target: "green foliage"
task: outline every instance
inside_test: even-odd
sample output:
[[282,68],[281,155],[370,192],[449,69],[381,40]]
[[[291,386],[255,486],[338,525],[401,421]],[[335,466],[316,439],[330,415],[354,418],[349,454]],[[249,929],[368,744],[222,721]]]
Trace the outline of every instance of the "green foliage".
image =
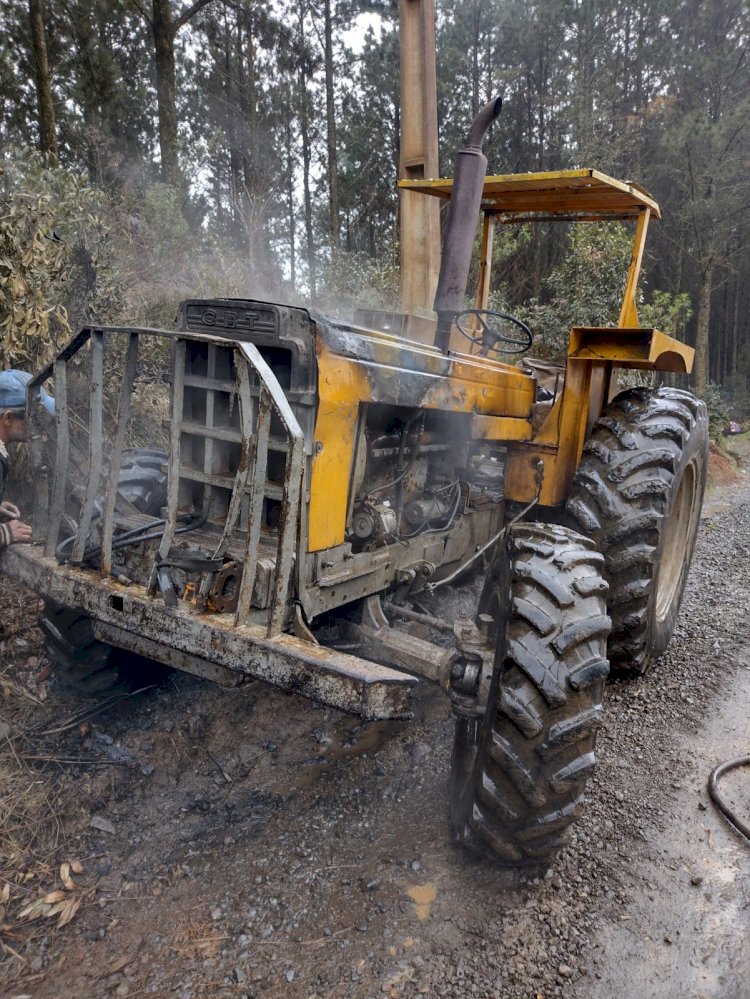
[[639,306],[639,319],[642,326],[655,328],[671,336],[684,340],[687,324],[692,315],[693,311],[689,294],[685,292],[672,295],[667,292],[658,289],[652,292],[650,301]]
[[0,367],[28,367],[48,358],[58,330],[67,329],[67,317],[61,305],[53,306],[48,305],[60,284],[65,268],[65,256],[62,244],[53,240],[53,222],[50,199],[42,196],[29,194],[0,200]]
[[350,316],[357,307],[393,310],[399,309],[399,272],[396,248],[392,246],[388,257],[382,256],[375,258],[363,253],[348,253],[341,251],[334,254],[321,273],[317,307],[333,315]]
[[[490,308],[511,312],[527,322],[535,336],[534,351],[535,356],[561,361],[566,353],[570,328],[574,326],[617,326],[632,249],[633,234],[624,224],[604,223],[586,223],[569,226],[564,240],[561,260],[543,280],[540,295],[514,305],[510,304],[511,290],[507,282],[500,291],[491,295]],[[674,295],[662,290],[655,290],[647,303],[642,302],[643,293],[639,291],[639,321],[642,326],[655,327],[670,335],[682,337],[692,312],[690,298],[686,293]],[[530,242],[529,227],[522,226],[515,237],[509,237],[507,229],[501,234],[500,256],[508,259]]]
[[77,328],[89,322],[172,326],[178,300],[193,295],[245,295],[264,291],[254,284],[246,263],[236,254],[192,235],[182,214],[178,192],[164,185],[154,185],[142,193],[132,190],[118,197],[93,184],[74,171],[48,165],[38,153],[8,152],[2,162],[3,188],[0,197],[0,365],[36,370],[48,361]]
[[592,326],[609,326],[617,324],[632,248],[632,237],[624,225],[600,223],[574,225],[570,230],[567,252],[562,262],[551,274],[547,283],[559,312],[569,318],[569,325]]
[[570,226],[566,234],[561,262],[553,268],[542,284],[541,294],[509,309],[504,304],[508,297],[508,289],[491,298],[491,307],[504,311],[511,311],[527,322],[535,336],[534,352],[536,356],[559,360],[565,356],[570,328],[574,326],[609,326],[617,324],[632,246],[632,237],[625,226],[618,224],[584,223]]
[[722,432],[723,428],[730,420],[729,408],[725,394],[721,386],[709,381],[704,391],[702,397],[707,406],[709,422],[709,436],[714,440],[720,441],[723,437]]
[[182,212],[180,193],[174,188],[165,184],[156,184],[147,188],[137,204],[139,223],[138,228],[138,240],[141,250],[145,249],[157,258],[170,259],[176,254],[184,253],[185,248],[191,237],[190,231]]
[[113,322],[120,310],[121,292],[112,273],[113,250],[109,235],[114,219],[111,200],[76,171],[49,165],[41,154],[9,150],[2,161],[3,189],[0,199],[3,253],[3,300],[0,304],[0,329],[4,330],[2,363],[35,368],[49,360],[55,349],[73,330],[87,321]]
[[[90,319],[169,324],[179,297],[201,293],[258,295],[295,300],[323,269],[322,299],[327,308],[374,301],[381,289],[396,303],[393,254],[399,210],[394,184],[399,147],[398,19],[388,17],[357,42],[347,33],[356,7],[337,10],[333,42],[336,149],[327,145],[325,63],[320,2],[208,3],[181,29],[175,42],[180,165],[186,183],[178,194],[150,184],[158,174],[159,94],[154,85],[153,32],[144,5],[125,0],[70,0],[46,5],[47,46],[62,170],[50,173],[40,161],[6,168],[2,252],[7,263],[0,268],[5,350],[19,363],[43,355],[66,328]],[[703,358],[711,351],[710,378],[734,388],[736,406],[747,396],[742,358],[748,337],[750,212],[747,193],[750,6],[733,0],[602,4],[554,0],[437,0],[438,110],[442,175],[449,175],[474,113],[489,97],[502,93],[505,106],[483,143],[491,173],[591,167],[647,185],[665,211],[649,235],[649,284],[658,289],[641,308],[641,319],[692,343],[696,336],[699,288],[712,287],[701,328]],[[498,227],[496,256],[504,282],[492,303],[526,317],[538,335],[540,353],[560,356],[571,324],[616,321],[626,266],[613,228],[601,238],[585,225],[544,243],[538,227]],[[27,0],[7,0],[0,8],[0,155],[13,143],[31,147],[40,132]],[[331,259],[328,160],[337,159],[341,245],[354,256]],[[191,5],[170,3],[172,14]]]

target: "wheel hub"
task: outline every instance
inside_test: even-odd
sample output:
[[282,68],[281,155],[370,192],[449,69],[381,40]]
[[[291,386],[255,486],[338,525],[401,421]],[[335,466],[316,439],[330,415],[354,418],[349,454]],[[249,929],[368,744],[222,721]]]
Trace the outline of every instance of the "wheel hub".
[[679,591],[686,564],[686,548],[692,537],[695,519],[699,514],[698,498],[699,478],[698,460],[696,455],[684,470],[672,508],[667,520],[659,569],[655,606],[656,621],[663,622],[669,614],[676,595]]

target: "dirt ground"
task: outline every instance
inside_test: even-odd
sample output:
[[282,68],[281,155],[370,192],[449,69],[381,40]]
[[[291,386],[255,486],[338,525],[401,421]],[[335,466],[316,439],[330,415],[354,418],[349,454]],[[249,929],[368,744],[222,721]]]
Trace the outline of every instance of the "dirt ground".
[[[722,760],[750,752],[750,480],[725,473],[707,502],[686,600],[671,649],[644,679],[610,681],[597,772],[590,785],[587,809],[559,860],[536,882],[518,883],[490,862],[473,858],[451,844],[445,819],[452,723],[448,705],[438,690],[420,687],[412,722],[368,724],[256,683],[230,692],[177,672],[157,687],[84,718],[97,705],[76,698],[43,673],[31,597],[3,588],[6,625],[0,652],[34,696],[47,695],[26,724],[38,726],[23,746],[57,760],[32,762],[38,784],[56,794],[57,847],[48,864],[24,881],[24,857],[15,858],[17,874],[9,880],[0,964],[0,996],[33,999],[115,997],[354,999],[425,996],[488,999],[577,999],[750,997],[750,848],[720,819],[705,790],[709,771]],[[18,918],[24,906],[52,891],[80,903],[67,924]],[[735,810],[750,819],[750,771],[727,775],[721,787]]]

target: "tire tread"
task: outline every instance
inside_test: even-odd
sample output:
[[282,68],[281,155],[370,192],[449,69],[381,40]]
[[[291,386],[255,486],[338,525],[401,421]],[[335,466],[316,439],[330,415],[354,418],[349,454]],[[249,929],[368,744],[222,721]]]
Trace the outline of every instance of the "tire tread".
[[[605,651],[610,622],[605,612],[606,587],[601,580],[602,557],[589,540],[565,528],[542,524],[518,524],[509,530],[508,555],[498,554],[510,561],[511,607],[506,635],[501,636],[490,700],[483,724],[472,723],[474,765],[464,786],[456,787],[455,781],[467,775],[454,766],[454,809],[452,816],[455,839],[472,849],[492,851],[503,865],[535,868],[563,845],[566,831],[579,813],[585,785],[593,770],[596,735],[601,722],[603,689],[608,667]],[[508,595],[486,592],[506,575],[490,571],[479,611],[492,599],[496,609]],[[464,739],[469,728],[459,718],[457,729]]]
[[[634,388],[619,394],[610,404],[586,444],[566,507],[566,521],[573,529],[589,535],[605,557],[604,576],[610,587],[608,611],[613,622],[608,653],[612,668],[643,673],[668,642],[664,627],[657,636],[653,613],[661,542],[685,458],[702,451],[701,473],[704,477],[707,451],[707,418],[705,405],[688,391],[663,387],[656,389]],[[689,565],[695,533],[685,543],[686,560]],[[681,588],[675,597],[674,617],[682,595]]]

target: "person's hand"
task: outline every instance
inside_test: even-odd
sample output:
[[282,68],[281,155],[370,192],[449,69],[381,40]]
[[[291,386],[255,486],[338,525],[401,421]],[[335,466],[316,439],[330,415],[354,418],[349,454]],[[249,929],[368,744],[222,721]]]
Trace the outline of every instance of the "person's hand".
[[27,543],[32,541],[32,528],[18,519],[13,519],[8,525],[11,537],[11,543]]
[[4,501],[0,503],[0,516],[7,520],[19,520],[21,515],[19,509],[12,503],[8,501]]

